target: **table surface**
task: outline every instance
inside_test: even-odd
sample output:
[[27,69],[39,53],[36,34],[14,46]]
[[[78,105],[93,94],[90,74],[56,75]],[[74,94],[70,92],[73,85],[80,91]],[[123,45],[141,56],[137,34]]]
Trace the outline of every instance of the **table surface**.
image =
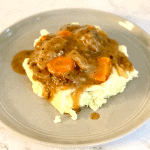
[[[42,1],[38,0],[25,0],[27,1],[19,0],[12,0],[14,1],[6,0],[0,0],[0,32],[1,32],[20,20],[21,20],[27,17],[41,12],[63,8],[88,8],[95,9],[112,13],[119,15],[122,17],[131,21],[140,27],[144,30],[150,35],[150,0],[137,0],[136,3],[130,0],[46,0]],[[133,132],[127,135],[120,139],[101,145],[93,147],[78,148],[74,148],[74,150],[131,150],[135,149],[138,150],[146,150],[150,149],[150,118],[139,128]],[[64,148],[52,147],[41,145],[33,142],[27,139],[21,138],[17,135],[13,133],[0,124],[0,150],[61,150],[65,150]],[[70,149],[72,148],[67,148]]]

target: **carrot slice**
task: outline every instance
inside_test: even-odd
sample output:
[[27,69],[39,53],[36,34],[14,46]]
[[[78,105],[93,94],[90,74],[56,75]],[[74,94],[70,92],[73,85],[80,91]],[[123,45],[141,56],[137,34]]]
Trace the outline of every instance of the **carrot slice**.
[[88,25],[87,28],[90,29],[94,29],[95,27],[91,25]]
[[97,59],[98,65],[97,70],[94,74],[93,77],[96,81],[100,81],[101,83],[107,81],[108,78],[112,71],[112,66],[111,59],[108,57],[102,57]]
[[75,65],[74,61],[69,57],[65,56],[59,56],[61,57],[57,57],[47,63],[47,67],[48,71],[52,74],[58,75],[62,75],[62,74],[71,70],[74,69]]
[[41,39],[43,41],[48,40],[48,36],[42,36]]
[[60,36],[64,36],[74,34],[72,32],[65,30],[64,30],[60,32],[59,33]]

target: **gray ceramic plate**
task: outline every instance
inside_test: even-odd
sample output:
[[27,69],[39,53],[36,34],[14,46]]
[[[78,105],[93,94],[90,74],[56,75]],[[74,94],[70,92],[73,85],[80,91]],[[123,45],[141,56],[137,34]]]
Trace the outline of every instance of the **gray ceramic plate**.
[[[150,38],[143,30],[131,23],[117,16],[111,14],[93,10],[79,9],[70,9],[68,10],[60,10],[47,12],[30,17],[15,24],[0,34],[0,119],[3,124],[11,130],[41,143],[60,146],[84,146],[104,143],[121,137],[134,130],[145,122],[150,116],[150,112],[148,109],[150,106],[149,78],[150,74]],[[16,53],[22,50],[33,48],[33,42],[39,35],[39,31],[44,28],[51,32],[56,32],[62,25],[73,22],[78,22],[82,25],[87,24],[97,25],[107,32],[109,37],[116,39],[119,43],[127,46],[130,59],[134,66],[139,72],[139,77],[128,83],[124,93],[115,96],[109,99],[107,104],[97,111],[100,115],[100,119],[95,121],[91,120],[90,117],[92,110],[84,108],[78,116],[78,120],[76,121],[71,120],[67,115],[62,117],[63,123],[54,124],[53,119],[54,121],[55,116],[60,114],[46,101],[40,98],[32,92],[31,84],[26,76],[16,74],[11,68],[11,60]]]

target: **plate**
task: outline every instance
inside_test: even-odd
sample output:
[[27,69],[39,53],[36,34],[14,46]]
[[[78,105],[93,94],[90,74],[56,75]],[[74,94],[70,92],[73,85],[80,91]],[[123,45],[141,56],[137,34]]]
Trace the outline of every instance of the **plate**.
[[[150,69],[150,37],[142,30],[131,22],[112,14],[94,10],[84,9],[61,9],[63,10],[58,10],[46,12],[32,16],[21,21],[8,28],[0,34],[0,114],[0,120],[7,128],[35,141],[52,146],[88,146],[105,143],[120,138],[141,126],[150,116],[150,110],[149,112],[150,102],[149,100],[150,96],[149,88],[150,82],[149,83]],[[78,116],[78,120],[74,121],[67,115],[61,116],[63,122],[56,124],[53,121],[56,115],[60,115],[51,105],[48,101],[40,98],[32,92],[31,83],[27,77],[14,72],[11,67],[11,60],[16,53],[22,50],[33,49],[33,40],[40,36],[39,30],[46,29],[52,33],[58,30],[61,26],[73,22],[77,22],[82,25],[87,24],[97,25],[107,32],[109,37],[117,40],[120,45],[126,45],[128,50],[129,59],[133,64],[134,68],[139,71],[139,77],[134,79],[128,83],[124,92],[108,99],[108,102],[101,108],[97,111],[100,115],[99,119],[94,121],[89,118],[92,112],[89,108],[83,108],[83,109]]]

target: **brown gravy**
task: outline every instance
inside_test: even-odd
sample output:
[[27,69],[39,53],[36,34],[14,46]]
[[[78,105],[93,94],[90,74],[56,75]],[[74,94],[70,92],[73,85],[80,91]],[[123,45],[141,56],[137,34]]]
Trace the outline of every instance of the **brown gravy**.
[[22,65],[23,62],[25,58],[29,58],[31,54],[32,54],[34,50],[25,50],[23,51],[22,51],[16,54],[13,58],[11,64],[13,70],[17,73],[24,75],[26,75],[25,71]]
[[100,118],[100,115],[98,113],[94,112],[92,113],[90,118],[93,120],[96,120]]

